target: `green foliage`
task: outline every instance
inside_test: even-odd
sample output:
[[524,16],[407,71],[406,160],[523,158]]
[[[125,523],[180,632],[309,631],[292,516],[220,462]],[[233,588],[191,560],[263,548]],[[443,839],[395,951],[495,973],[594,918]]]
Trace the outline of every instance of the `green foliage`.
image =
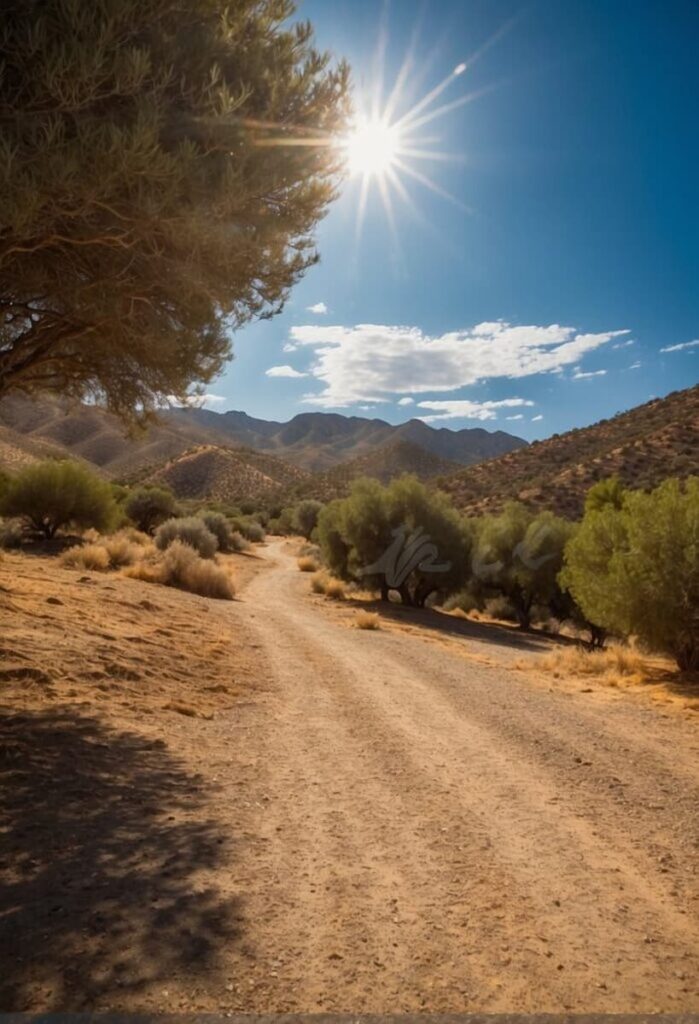
[[5,0],[0,24],[2,135],[0,142],[0,391],[51,389],[68,396],[100,398],[117,414],[143,419],[171,395],[183,401],[192,384],[210,382],[230,353],[230,333],[251,319],[278,313],[294,283],[317,258],[311,234],[334,196],[341,155],[337,146],[294,144],[342,133],[347,113],[348,70],[314,49],[310,24],[289,22],[295,8],[291,0],[64,0]]
[[125,513],[138,529],[145,533],[152,534],[156,527],[169,518],[173,517],[176,511],[176,502],[172,492],[164,488],[151,486],[139,488],[131,493],[126,500],[124,506]]
[[323,506],[321,502],[311,499],[302,500],[296,507],[293,516],[293,524],[296,531],[309,540],[313,532],[317,525],[318,517]]
[[568,545],[561,579],[589,619],[607,629],[626,635],[634,634],[654,648],[672,655],[681,669],[699,669],[699,477],[690,477],[683,486],[677,479],[669,479],[649,494],[639,491],[626,493],[620,509],[611,504],[588,510],[579,529]]
[[220,513],[214,512],[205,512],[201,514],[201,520],[210,533],[213,534],[217,541],[219,551],[224,552],[229,552],[235,549],[232,544],[232,531],[229,523],[225,516]]
[[252,543],[261,543],[265,538],[265,530],[257,520],[242,516],[240,517],[233,517],[230,521],[230,525],[232,530],[239,533],[248,541]]
[[178,541],[191,547],[203,558],[213,558],[218,547],[216,536],[211,532],[200,518],[194,517],[180,518],[171,518],[157,528],[155,535],[155,543],[158,549],[165,551],[173,542]]
[[3,515],[20,517],[33,529],[51,539],[59,529],[70,526],[77,528],[93,528],[105,532],[113,525],[116,515],[116,507],[109,484],[79,464],[68,461],[49,460],[28,466],[13,477],[0,501],[0,510]]
[[557,579],[562,565],[565,546],[574,529],[571,523],[548,512],[535,513],[519,503],[510,502],[499,516],[482,517],[476,524],[476,542],[472,566],[473,572],[473,587],[485,597],[494,593],[502,595],[510,602],[519,623],[524,629],[530,626],[532,608],[537,604],[548,605],[554,600],[559,589]]
[[618,477],[614,476],[599,481],[588,490],[585,499],[585,513],[599,511],[608,506],[618,509],[622,507],[625,493],[625,489]]
[[375,480],[363,479],[356,481],[348,498],[332,502],[321,511],[317,527],[318,540],[325,562],[331,572],[342,579],[360,582],[380,590],[384,600],[392,589],[398,592],[403,603],[422,607],[433,592],[449,595],[462,586],[467,574],[470,538],[466,525],[446,497],[438,492],[430,492],[414,477],[404,476],[384,487]]

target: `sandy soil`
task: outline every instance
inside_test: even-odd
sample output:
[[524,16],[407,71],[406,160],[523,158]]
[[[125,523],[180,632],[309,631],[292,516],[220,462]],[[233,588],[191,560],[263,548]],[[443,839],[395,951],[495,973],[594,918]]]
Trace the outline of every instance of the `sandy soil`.
[[[2,1009],[177,1009],[271,1011],[699,1011],[698,717],[673,706],[666,710],[589,683],[555,687],[508,666],[538,653],[544,641],[453,619],[445,638],[445,616],[397,615],[377,633],[353,628],[353,611],[311,596],[286,544],[277,541],[234,605],[217,604],[130,581],[102,580],[93,587],[129,586],[133,601],[152,600],[178,617],[170,639],[184,665],[197,664],[220,680],[227,667],[238,691],[236,701],[203,702],[204,718],[165,710],[115,723],[93,709],[53,701],[5,716],[12,737],[3,749],[10,854],[0,930],[10,969],[0,990]],[[204,628],[230,645],[210,670]],[[188,680],[195,707],[205,675]]]

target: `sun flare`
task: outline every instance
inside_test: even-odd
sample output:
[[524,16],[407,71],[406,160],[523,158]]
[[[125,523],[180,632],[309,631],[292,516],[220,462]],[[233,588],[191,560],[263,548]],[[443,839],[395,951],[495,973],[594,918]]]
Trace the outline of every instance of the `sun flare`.
[[378,177],[384,175],[393,167],[399,154],[400,140],[398,128],[382,119],[359,119],[345,140],[348,167],[351,174]]

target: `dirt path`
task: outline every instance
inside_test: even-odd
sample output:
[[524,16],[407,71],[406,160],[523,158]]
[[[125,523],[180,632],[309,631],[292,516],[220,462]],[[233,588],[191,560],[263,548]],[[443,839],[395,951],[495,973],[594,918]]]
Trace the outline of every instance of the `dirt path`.
[[398,632],[361,632],[331,613],[313,607],[305,578],[279,542],[266,552],[273,565],[251,583],[234,615],[255,640],[266,665],[266,679],[256,699],[235,711],[234,741],[243,761],[233,796],[248,836],[231,882],[242,894],[244,945],[230,965],[230,1005],[252,1010],[428,1011],[699,1010],[699,881],[697,873],[699,735],[694,723],[628,702],[598,703],[587,694],[556,693],[528,684],[525,677],[471,663],[447,649]]

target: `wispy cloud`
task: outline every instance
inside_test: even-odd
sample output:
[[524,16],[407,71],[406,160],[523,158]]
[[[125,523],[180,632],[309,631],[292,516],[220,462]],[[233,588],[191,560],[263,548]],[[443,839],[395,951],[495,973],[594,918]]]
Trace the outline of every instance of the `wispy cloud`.
[[400,399],[397,404],[400,406],[408,406],[414,404],[414,399],[410,397],[406,396]]
[[291,327],[290,342],[296,346],[311,346],[315,351],[316,359],[309,372],[324,386],[322,392],[304,395],[305,402],[325,407],[344,407],[397,394],[419,394],[454,391],[477,382],[501,377],[518,378],[555,371],[576,364],[588,353],[625,334],[627,329],[597,333],[582,333],[573,328],[555,324],[546,326],[515,326],[503,321],[495,321],[433,337],[425,334],[418,327],[360,324],[352,327],[311,325]]
[[632,370],[640,368],[643,364],[639,361],[637,361],[632,364],[628,368]]
[[543,420],[543,414],[539,414],[533,417],[532,416],[531,422],[538,422]]
[[661,348],[660,353],[670,353],[699,347],[699,338],[691,341],[677,344]]
[[434,400],[422,401],[417,404],[420,409],[435,410],[432,414],[420,417],[427,422],[448,419],[474,419],[483,421],[497,419],[498,410],[521,407],[530,407],[534,405],[533,401],[517,398],[510,398],[498,401],[444,400]]
[[300,378],[308,376],[306,373],[298,371],[289,365],[277,365],[269,368],[265,372],[268,377],[277,378]]
[[613,349],[621,349],[635,345],[635,339],[628,339],[617,343],[612,346]]
[[307,307],[306,306],[307,311],[313,314],[318,315],[326,315],[328,312],[328,308],[325,302],[321,301]]
[[578,370],[572,375],[572,379],[580,380],[581,379],[587,379],[600,376],[603,376],[607,374],[607,369],[599,369],[601,370],[583,372],[585,371]]
[[219,404],[226,401],[226,397],[210,393],[204,393],[199,395],[195,394],[190,396],[184,401],[179,400],[176,396],[172,395],[167,396],[167,402],[172,406],[180,408],[190,407],[197,408],[210,404]]
[[506,416],[505,419],[511,421],[521,420],[525,419],[523,414],[516,414],[514,415]]

